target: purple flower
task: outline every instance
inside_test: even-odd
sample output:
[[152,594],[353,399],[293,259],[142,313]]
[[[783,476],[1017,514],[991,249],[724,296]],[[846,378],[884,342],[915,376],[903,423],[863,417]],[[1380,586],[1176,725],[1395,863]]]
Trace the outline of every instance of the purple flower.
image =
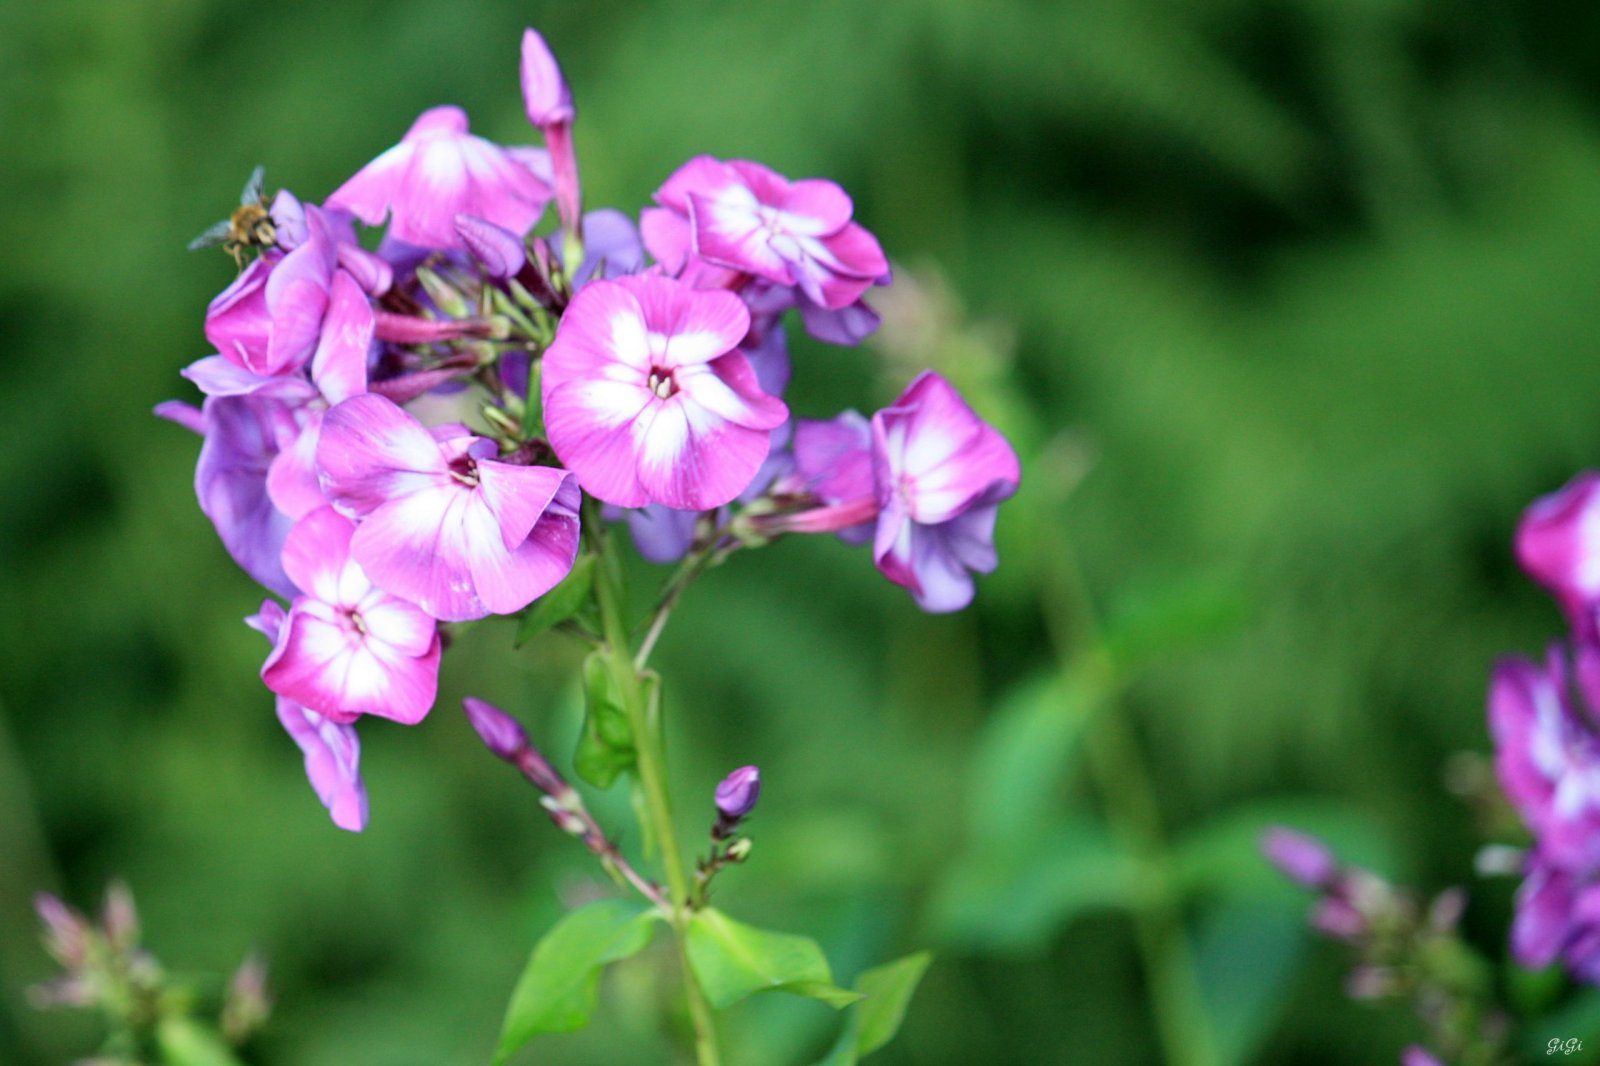
[[707,510],[729,502],[747,488],[770,451],[770,432],[789,417],[785,404],[762,391],[748,359],[737,348],[749,329],[749,313],[731,293],[695,290],[667,277],[635,276],[590,283],[573,298],[545,357],[541,383],[550,444],[588,492],[606,502],[629,508],[653,502],[684,510]]
[[1403,1051],[1401,1058],[1401,1066],[1446,1066],[1443,1062],[1427,1050],[1419,1045],[1411,1045]]
[[[283,552],[283,567],[301,591],[278,628],[275,645],[260,673],[267,687],[299,705],[339,722],[349,722],[362,713],[414,724],[427,715],[435,698],[441,647],[434,620],[425,610],[374,585],[352,556],[353,522],[326,506],[302,518],[289,533]],[[284,723],[300,742],[295,725]]]
[[766,167],[747,160],[719,161],[707,155],[692,159],[666,180],[654,197],[662,208],[646,212],[645,240],[653,255],[672,271],[685,259],[683,242],[675,237],[672,217],[687,218],[692,254],[711,264],[797,289],[812,303],[832,312],[854,305],[868,287],[886,281],[890,268],[876,240],[866,229],[851,221],[854,206],[839,185],[822,179],[789,180]]
[[729,774],[715,789],[715,804],[721,816],[729,821],[737,821],[749,815],[758,803],[761,787],[759,768],[752,765],[739,768]]
[[[368,799],[359,771],[360,745],[354,724],[335,721],[308,708],[283,695],[276,695],[276,710],[280,723],[303,753],[307,778],[337,827],[358,832],[364,829],[368,818]],[[288,613],[277,603],[270,600],[263,602],[260,612],[245,621],[262,632],[276,645]]]
[[315,455],[324,490],[335,507],[361,521],[351,540],[351,556],[379,588],[415,603],[436,619],[458,621],[516,612],[557,584],[571,569],[579,544],[579,487],[567,471],[500,462],[494,441],[473,436],[460,425],[430,430],[390,401],[372,394],[351,398],[327,412]]
[[1559,960],[1578,978],[1592,984],[1600,984],[1600,882],[1579,877],[1548,862],[1544,855],[1531,855],[1526,877],[1516,896],[1511,938],[1512,951],[1520,965],[1538,969]]
[[[814,515],[805,523],[792,526],[798,531],[836,529],[841,540],[851,544],[864,543],[872,538],[878,505],[875,493],[871,422],[855,410],[848,410],[829,421],[799,420],[796,425],[793,449],[796,473],[803,489],[827,505],[831,513],[826,517]],[[836,523],[849,519],[852,509],[859,515],[856,524],[838,527]]]
[[[1579,684],[1582,712],[1575,707],[1568,653],[1554,646],[1542,666],[1522,658],[1506,658],[1496,664],[1489,689],[1489,727],[1495,743],[1495,766],[1502,787],[1533,833],[1547,861],[1581,873],[1600,868],[1600,738],[1586,686]],[[1579,678],[1593,677],[1600,649],[1581,642],[1575,652]]]
[[945,379],[929,370],[917,378],[892,406],[872,416],[875,494],[880,511],[874,539],[874,558],[881,572],[892,581],[909,589],[923,610],[944,612],[962,609],[975,593],[971,572],[990,573],[997,563],[992,539],[998,504],[1015,493],[1020,477],[1017,456],[1003,436],[974,413]]
[[388,238],[430,250],[462,248],[454,223],[456,215],[469,214],[522,235],[536,223],[551,195],[548,185],[510,151],[469,133],[467,115],[458,107],[442,106],[423,112],[397,145],[379,155],[328,197],[326,206],[350,211],[368,225],[377,226],[389,216]]
[[1312,837],[1281,826],[1273,826],[1264,833],[1261,842],[1261,851],[1281,872],[1302,886],[1315,888],[1327,886],[1338,871],[1337,863],[1327,846]]
[[1529,575],[1554,593],[1581,635],[1596,635],[1595,608],[1600,602],[1600,472],[1590,471],[1579,474],[1558,491],[1535,501],[1524,514],[1516,532],[1516,551],[1520,564]]
[[294,590],[279,559],[292,519],[275,506],[268,489],[269,473],[280,454],[301,432],[301,420],[294,407],[266,395],[210,396],[195,419],[194,409],[175,402],[159,405],[157,413],[204,434],[195,475],[195,489],[201,510],[213,523],[224,546],[236,563],[257,582],[279,594],[292,597]]

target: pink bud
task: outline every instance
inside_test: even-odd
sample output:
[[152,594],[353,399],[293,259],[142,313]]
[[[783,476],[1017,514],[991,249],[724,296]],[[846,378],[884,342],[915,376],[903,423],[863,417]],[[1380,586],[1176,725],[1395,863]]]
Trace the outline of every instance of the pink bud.
[[521,79],[527,115],[532,124],[542,129],[558,123],[569,123],[573,121],[575,113],[570,91],[559,66],[545,41],[538,32],[530,28],[525,31],[522,44]]
[[470,696],[462,701],[468,720],[490,751],[499,758],[509,762],[516,762],[521,753],[529,749],[530,743],[525,730],[517,721],[505,712],[486,702]]

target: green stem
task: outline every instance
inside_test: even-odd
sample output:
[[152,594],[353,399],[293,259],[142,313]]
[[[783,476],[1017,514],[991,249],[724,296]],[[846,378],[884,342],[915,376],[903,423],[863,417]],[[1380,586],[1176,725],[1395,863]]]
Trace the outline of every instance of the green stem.
[[1057,527],[1047,552],[1057,562],[1048,572],[1051,610],[1047,619],[1053,640],[1069,674],[1087,680],[1089,692],[1103,705],[1088,721],[1084,738],[1086,759],[1113,833],[1123,848],[1137,857],[1153,884],[1134,910],[1135,934],[1144,967],[1164,1060],[1175,1066],[1218,1066],[1218,1059],[1193,954],[1179,905],[1153,782],[1128,721],[1118,708],[1116,668],[1109,654],[1071,540]]
[[688,961],[685,935],[689,918],[689,883],[671,814],[664,748],[658,723],[652,723],[639,668],[635,666],[624,610],[621,562],[609,543],[602,540],[595,585],[604,639],[609,647],[608,664],[635,739],[638,777],[645,796],[646,806],[660,851],[669,893],[665,915],[673,930],[695,1034],[698,1066],[719,1066],[715,1025],[709,1005]]

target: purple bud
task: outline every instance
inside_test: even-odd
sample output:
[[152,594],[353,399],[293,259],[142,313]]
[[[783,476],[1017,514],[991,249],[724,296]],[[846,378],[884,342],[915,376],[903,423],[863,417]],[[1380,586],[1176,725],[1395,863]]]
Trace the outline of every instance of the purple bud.
[[1323,934],[1336,939],[1352,941],[1360,938],[1368,930],[1368,922],[1365,916],[1347,901],[1338,897],[1325,897],[1317,902],[1312,911],[1310,922],[1313,928]]
[[530,28],[526,30],[522,41],[521,58],[521,80],[527,116],[532,124],[541,129],[560,123],[570,123],[576,115],[569,88],[558,64],[545,41],[538,32]]
[[1337,870],[1337,864],[1330,850],[1319,841],[1309,836],[1281,826],[1268,828],[1261,838],[1260,847],[1262,854],[1287,877],[1301,885],[1314,888],[1326,886]]
[[95,1001],[95,989],[93,981],[82,975],[68,975],[29,987],[26,994],[31,1005],[37,1009],[48,1009],[58,1007],[91,1007]]
[[267,967],[262,957],[252,952],[242,963],[230,980],[226,993],[222,1016],[222,1026],[225,1036],[234,1044],[240,1043],[264,1022],[270,1014],[271,1004],[266,985]]
[[131,950],[139,940],[139,920],[131,893],[124,881],[114,881],[107,887],[103,911],[103,925],[108,939],[114,949],[121,951]]
[[516,720],[500,709],[484,701],[468,696],[462,701],[468,720],[490,751],[500,759],[515,763],[521,754],[531,747],[527,734]]
[[739,768],[728,775],[715,789],[715,803],[720,813],[725,819],[736,821],[748,815],[755,807],[760,795],[760,776],[758,767],[752,765]]
[[1365,965],[1356,967],[1349,975],[1346,986],[1347,993],[1351,998],[1359,1000],[1373,1000],[1383,998],[1392,994],[1397,986],[1392,971],[1382,967]]
[[54,895],[40,892],[34,898],[35,909],[45,927],[45,947],[66,968],[75,969],[83,963],[87,947],[88,924],[84,918]]
[[1444,1066],[1441,1060],[1419,1045],[1411,1045],[1403,1051],[1401,1058],[1401,1066]]
[[1428,915],[1428,926],[1434,933],[1445,934],[1453,932],[1459,924],[1467,903],[1467,895],[1464,889],[1457,887],[1452,887],[1440,893],[1431,904]]
[[471,255],[479,261],[491,277],[506,278],[517,275],[527,260],[522,240],[509,230],[472,215],[458,214],[454,221],[456,232]]

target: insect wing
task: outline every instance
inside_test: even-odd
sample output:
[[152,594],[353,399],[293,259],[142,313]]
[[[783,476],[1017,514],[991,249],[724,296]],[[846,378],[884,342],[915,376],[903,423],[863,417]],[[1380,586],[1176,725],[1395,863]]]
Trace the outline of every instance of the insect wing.
[[241,205],[251,205],[260,203],[263,195],[264,181],[264,166],[258,164],[252,172],[243,189],[240,201]]
[[229,238],[231,231],[231,220],[222,220],[209,227],[199,235],[188,243],[187,248],[191,251],[195,251],[221,244]]

